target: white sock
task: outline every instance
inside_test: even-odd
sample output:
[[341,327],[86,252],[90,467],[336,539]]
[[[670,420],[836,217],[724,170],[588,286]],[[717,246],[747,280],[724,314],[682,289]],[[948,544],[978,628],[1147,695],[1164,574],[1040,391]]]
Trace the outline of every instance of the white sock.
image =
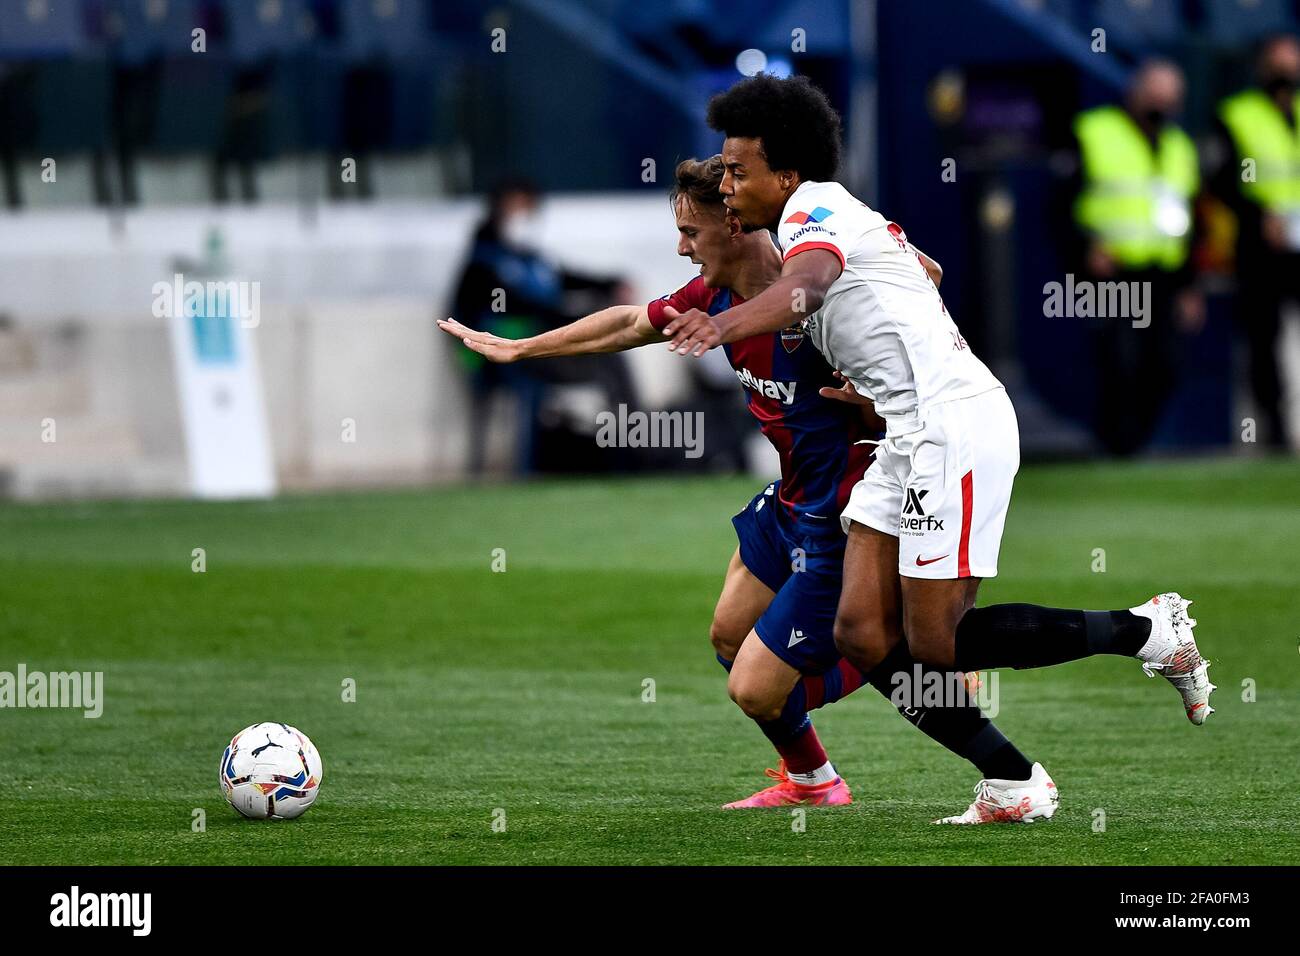
[[792,782],[805,786],[814,786],[826,784],[835,780],[838,776],[829,760],[818,768],[810,772],[798,773],[787,771],[787,775]]

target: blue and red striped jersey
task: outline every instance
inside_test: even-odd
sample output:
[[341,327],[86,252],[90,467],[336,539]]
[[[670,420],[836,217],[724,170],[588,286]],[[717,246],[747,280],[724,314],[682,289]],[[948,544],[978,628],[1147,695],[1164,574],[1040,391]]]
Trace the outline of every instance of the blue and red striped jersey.
[[[808,530],[823,531],[830,527],[839,532],[839,517],[855,484],[861,479],[873,456],[874,445],[857,444],[865,439],[878,440],[883,436],[868,426],[859,407],[820,397],[819,388],[840,386],[827,362],[797,326],[779,332],[755,336],[723,345],[729,361],[746,392],[748,408],[779,455],[781,467],[780,500],[790,518]],[[670,306],[680,312],[697,308],[713,316],[745,300],[729,289],[710,289],[699,276],[682,288],[649,304],[648,317],[657,330],[668,324],[663,308]]]

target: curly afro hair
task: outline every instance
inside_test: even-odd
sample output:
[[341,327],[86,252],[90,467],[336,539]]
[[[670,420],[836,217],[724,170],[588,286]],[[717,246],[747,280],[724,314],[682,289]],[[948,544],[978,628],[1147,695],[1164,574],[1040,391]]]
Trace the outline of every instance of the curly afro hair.
[[758,138],[769,167],[774,171],[794,170],[805,181],[833,181],[838,170],[841,146],[841,120],[824,93],[803,76],[782,79],[771,75],[760,74],[739,81],[726,91],[713,97],[709,103],[707,117],[710,126],[728,137]]

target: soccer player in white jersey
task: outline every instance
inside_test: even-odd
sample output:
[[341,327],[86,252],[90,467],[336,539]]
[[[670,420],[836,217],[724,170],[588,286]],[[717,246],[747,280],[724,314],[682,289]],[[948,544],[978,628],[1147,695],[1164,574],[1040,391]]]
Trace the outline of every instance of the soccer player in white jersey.
[[[840,520],[848,537],[834,639],[841,653],[865,671],[875,667],[898,641],[906,639],[913,657],[931,665],[968,671],[1046,666],[1102,653],[1136,657],[1149,677],[1160,672],[1180,692],[1188,719],[1199,726],[1212,711],[1207,666],[1195,644],[1187,600],[1170,591],[1128,610],[1089,611],[1016,604],[974,607],[979,581],[996,575],[1001,535],[1020,458],[1016,414],[1002,385],[968,347],[903,230],[858,200],[834,180],[840,153],[840,119],[823,94],[804,77],[785,79],[762,75],[743,80],[709,102],[709,124],[724,135],[722,195],[744,228],[774,230],[784,257],[781,277],[757,297],[715,316],[696,310],[681,313],[666,326],[673,350],[692,356],[724,343],[798,323],[846,383],[840,399],[872,402],[887,426],[873,466],[855,488]],[[940,822],[978,823],[1033,818],[1033,809],[1051,798],[1050,777],[1036,764],[1027,779],[983,780],[968,811]]]
[[[801,805],[843,805],[852,802],[848,787],[836,772],[811,723],[809,711],[843,698],[865,683],[875,688],[921,731],[992,778],[1029,773],[1029,760],[981,713],[978,704],[958,686],[946,701],[930,704],[921,694],[897,696],[893,676],[922,669],[900,643],[873,673],[861,674],[836,651],[834,635],[845,543],[837,518],[851,490],[871,463],[871,447],[854,447],[858,439],[880,436],[879,423],[863,409],[825,400],[822,390],[835,394],[834,373],[815,349],[788,329],[729,344],[725,350],[747,394],[747,405],[780,456],[782,478],[759,493],[733,520],[739,543],[728,568],[709,633],[733,699],[756,723],[781,756],[775,784],[725,807],[731,809]],[[757,294],[780,273],[781,259],[766,233],[745,233],[723,207],[721,156],[679,163],[671,196],[678,232],[677,253],[700,265],[700,274],[676,292],[643,306],[615,306],[528,339],[513,341],[467,327],[450,318],[438,326],[490,361],[506,363],[555,355],[578,355],[623,350],[666,341],[660,330],[669,320],[662,314],[669,305],[718,312]],[[751,384],[772,375],[785,384],[780,398]],[[942,675],[928,668],[920,684]],[[1040,816],[1051,816],[1054,805],[1037,808]],[[798,566],[791,562],[796,549],[805,556]]]

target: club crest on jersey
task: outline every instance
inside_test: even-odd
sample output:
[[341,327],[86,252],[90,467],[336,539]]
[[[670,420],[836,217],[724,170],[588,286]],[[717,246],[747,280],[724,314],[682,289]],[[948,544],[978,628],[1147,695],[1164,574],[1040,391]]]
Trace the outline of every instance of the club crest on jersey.
[[804,335],[803,322],[807,320],[801,320],[800,322],[781,330],[779,334],[782,345],[787,353],[793,353],[802,343],[804,339]]

